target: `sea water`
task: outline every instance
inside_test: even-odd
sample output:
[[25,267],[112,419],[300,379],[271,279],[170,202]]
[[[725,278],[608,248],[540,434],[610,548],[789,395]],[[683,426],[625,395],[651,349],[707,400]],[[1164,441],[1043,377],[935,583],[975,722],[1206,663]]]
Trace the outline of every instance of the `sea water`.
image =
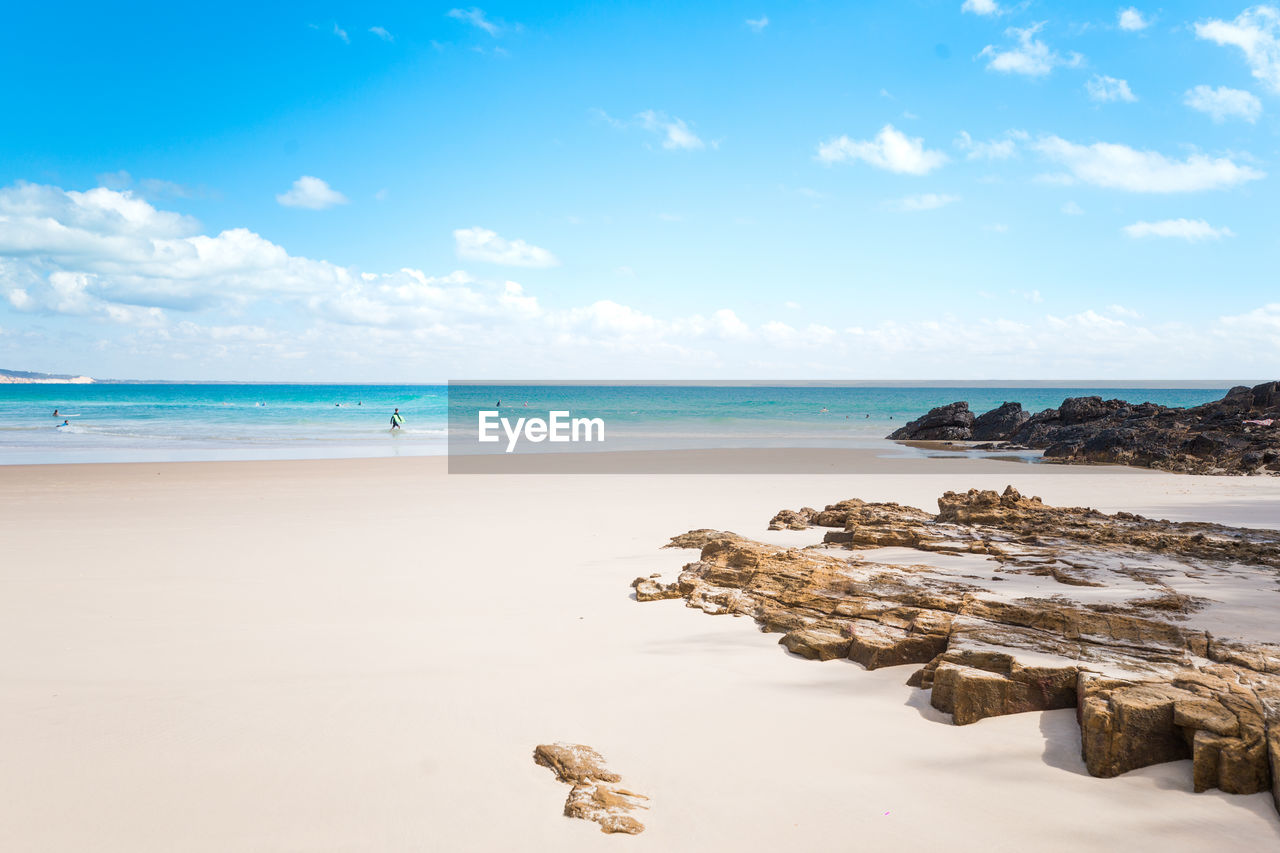
[[[375,457],[441,455],[448,451],[449,428],[470,429],[479,410],[499,410],[505,418],[546,416],[553,409],[605,420],[608,440],[594,450],[771,447],[889,447],[883,436],[937,405],[965,399],[978,414],[1010,399],[1032,412],[1059,405],[1064,398],[1089,395],[1186,407],[1221,398],[1227,387],[999,387],[688,385],[456,385],[452,386],[195,384],[0,385],[0,464],[124,461],[173,461]],[[390,416],[397,407],[405,418],[404,429],[390,430]]]

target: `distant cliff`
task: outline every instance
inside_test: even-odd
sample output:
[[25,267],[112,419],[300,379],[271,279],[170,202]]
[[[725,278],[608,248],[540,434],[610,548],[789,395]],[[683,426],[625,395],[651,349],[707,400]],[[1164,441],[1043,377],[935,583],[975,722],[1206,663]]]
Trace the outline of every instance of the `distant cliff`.
[[93,378],[86,376],[76,376],[0,369],[0,384],[91,384],[95,382]]

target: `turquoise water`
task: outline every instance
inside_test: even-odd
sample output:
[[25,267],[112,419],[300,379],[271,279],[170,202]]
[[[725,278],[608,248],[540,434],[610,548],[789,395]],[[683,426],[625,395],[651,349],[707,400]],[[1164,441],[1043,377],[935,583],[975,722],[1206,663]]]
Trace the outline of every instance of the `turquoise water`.
[[[107,461],[163,461],[241,459],[318,458],[443,454],[446,449],[445,416],[448,390],[442,386],[200,385],[0,385],[0,464]],[[389,432],[390,413],[398,406],[406,419],[405,429]],[[55,408],[71,425],[57,428],[64,418],[51,416]]]
[[[572,449],[652,449],[698,447],[882,447],[884,434],[936,405],[966,399],[977,413],[1014,399],[1031,411],[1057,406],[1065,397],[1091,395],[1176,406],[1194,405],[1221,397],[1227,388],[1083,388],[603,386],[486,386],[216,385],[98,385],[0,385],[0,464],[72,462],[365,457],[439,455],[447,452],[449,423],[461,434],[474,437],[477,410],[494,408],[499,400],[504,417],[541,416],[556,408],[606,420],[608,440],[604,446]],[[404,430],[389,431],[389,418],[397,406],[406,419]],[[71,423],[56,429],[54,408]]]

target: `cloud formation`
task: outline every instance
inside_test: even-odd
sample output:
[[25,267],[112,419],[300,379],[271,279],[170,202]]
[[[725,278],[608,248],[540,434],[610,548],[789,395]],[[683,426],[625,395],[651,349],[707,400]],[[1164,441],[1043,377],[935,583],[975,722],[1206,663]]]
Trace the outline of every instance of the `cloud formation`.
[[1068,173],[1051,177],[1062,182],[1080,182],[1097,186],[1141,193],[1170,193],[1225,189],[1265,177],[1264,173],[1250,166],[1239,164],[1229,157],[1212,157],[1201,154],[1193,154],[1182,160],[1172,159],[1154,151],[1135,149],[1125,145],[1112,143],[1077,144],[1055,136],[1045,136],[1032,143],[1032,147],[1048,159],[1065,167]]
[[1273,92],[1280,93],[1280,10],[1273,6],[1259,5],[1245,10],[1232,21],[1213,19],[1195,24],[1195,32],[1198,38],[1208,40],[1220,45],[1236,47],[1241,51],[1254,76]]
[[497,37],[503,29],[500,25],[488,19],[484,11],[475,7],[467,9],[455,8],[448,11],[446,16],[463,22],[482,30],[491,36]]
[[1052,49],[1043,41],[1036,37],[1045,25],[1045,21],[1023,28],[1011,27],[1005,31],[1005,35],[1014,39],[1016,44],[1004,48],[988,45],[979,53],[979,57],[988,57],[987,69],[995,71],[1036,77],[1049,75],[1056,66],[1075,67],[1083,63],[1083,56],[1073,52],[1064,57]]
[[1004,160],[1014,157],[1017,153],[1019,144],[1029,139],[1028,134],[1020,130],[1010,130],[1001,136],[987,141],[974,140],[968,132],[962,130],[955,141],[955,146],[966,152],[966,158],[972,160]]
[[935,210],[960,201],[960,196],[932,193],[923,194],[904,197],[893,202],[893,206],[902,211],[909,212]]
[[1129,7],[1119,11],[1117,17],[1118,25],[1121,30],[1132,32],[1140,31],[1149,27],[1151,22],[1144,14],[1134,7]]
[[496,232],[479,227],[465,228],[453,231],[458,257],[465,260],[475,260],[499,265],[538,268],[558,266],[560,262],[551,252],[518,239],[509,241],[499,236]]
[[884,378],[1006,376],[1010,363],[1019,365],[1027,378],[1057,375],[1123,376],[1158,346],[1182,356],[1161,361],[1162,378],[1244,372],[1274,364],[1280,353],[1280,302],[1235,315],[1197,319],[1193,324],[1145,325],[1132,309],[1073,307],[1043,315],[1032,291],[1015,320],[987,315],[960,321],[945,304],[923,307],[904,321],[868,317],[852,327],[767,317],[754,322],[728,305],[701,313],[653,314],[611,299],[549,309],[516,281],[480,279],[463,270],[435,276],[415,268],[373,273],[298,256],[242,227],[206,235],[192,218],[158,208],[128,192],[97,188],[82,192],[22,183],[0,189],[0,297],[12,312],[43,314],[48,329],[0,339],[0,351],[19,352],[40,334],[57,335],[76,326],[58,324],[60,314],[97,319],[94,352],[120,363],[170,366],[145,369],[151,375],[226,377],[248,370],[259,376],[388,380],[385,353],[392,348],[404,363],[430,364],[435,379],[454,371],[508,374],[518,353],[520,375],[584,378],[604,370],[620,378],[739,376],[838,376],[849,362]]
[[346,196],[330,187],[325,181],[317,177],[304,175],[297,179],[290,190],[276,196],[277,202],[283,206],[319,210],[348,203]]
[[746,26],[756,33],[762,32],[769,24],[769,19],[766,15],[762,15],[757,19],[746,19],[745,22]]
[[1099,102],[1137,102],[1137,98],[1132,92],[1126,80],[1104,75],[1094,75],[1086,84],[1086,90],[1091,100]]
[[1212,226],[1203,219],[1192,220],[1180,218],[1152,222],[1140,221],[1124,227],[1124,232],[1131,238],[1139,238],[1152,237],[1181,239],[1190,242],[1198,242],[1208,240],[1216,240],[1235,235],[1229,228]]
[[682,119],[668,116],[664,113],[652,110],[648,110],[638,114],[636,118],[640,126],[646,130],[656,134],[661,138],[662,148],[670,150],[700,150],[706,147],[704,141],[694,133],[686,121]]
[[1199,85],[1187,91],[1184,97],[1184,105],[1209,115],[1215,123],[1221,123],[1230,118],[1238,118],[1250,123],[1255,123],[1262,113],[1262,105],[1260,100],[1250,92],[1223,86],[1215,88],[1205,85]]
[[983,16],[999,15],[1002,12],[996,0],[964,0],[960,11]]
[[862,161],[878,168],[901,174],[924,175],[944,165],[949,159],[940,151],[926,149],[922,138],[910,138],[887,123],[872,140],[853,140],[843,135],[820,144],[817,151],[817,159],[827,165],[848,161]]

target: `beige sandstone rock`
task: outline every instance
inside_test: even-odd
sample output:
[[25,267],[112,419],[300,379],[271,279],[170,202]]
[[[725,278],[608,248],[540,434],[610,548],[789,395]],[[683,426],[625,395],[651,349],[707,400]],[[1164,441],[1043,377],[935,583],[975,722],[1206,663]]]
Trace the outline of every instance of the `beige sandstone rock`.
[[[895,504],[846,500],[822,509],[779,512],[770,529],[832,528],[821,547],[798,549],[766,545],[725,531],[699,530],[674,538],[670,547],[699,548],[700,559],[687,565],[673,584],[640,577],[633,583],[638,601],[678,597],[707,613],[748,615],[794,654],[817,660],[849,658],[868,668],[923,663],[908,683],[931,690],[931,703],[962,725],[995,715],[1074,707],[1080,724],[1082,757],[1093,776],[1113,776],[1154,763],[1191,758],[1195,788],[1247,794],[1270,789],[1280,805],[1280,624],[1272,637],[1249,636],[1280,609],[1280,532],[1152,520],[1128,513],[1106,515],[1090,509],[1052,507],[1010,489],[943,494],[937,515]],[[1245,619],[1235,637],[1217,637],[1202,616],[1223,605],[1205,593],[1223,582],[1256,597],[1262,619]],[[876,548],[914,549],[920,562],[877,562]]]
[[598,822],[605,833],[639,834],[645,827],[630,813],[639,808],[647,808],[647,798],[621,787],[621,777],[606,769],[603,757],[593,749],[584,745],[558,743],[538,745],[534,751],[535,763],[550,768],[561,782],[572,785],[564,810],[565,816]]

